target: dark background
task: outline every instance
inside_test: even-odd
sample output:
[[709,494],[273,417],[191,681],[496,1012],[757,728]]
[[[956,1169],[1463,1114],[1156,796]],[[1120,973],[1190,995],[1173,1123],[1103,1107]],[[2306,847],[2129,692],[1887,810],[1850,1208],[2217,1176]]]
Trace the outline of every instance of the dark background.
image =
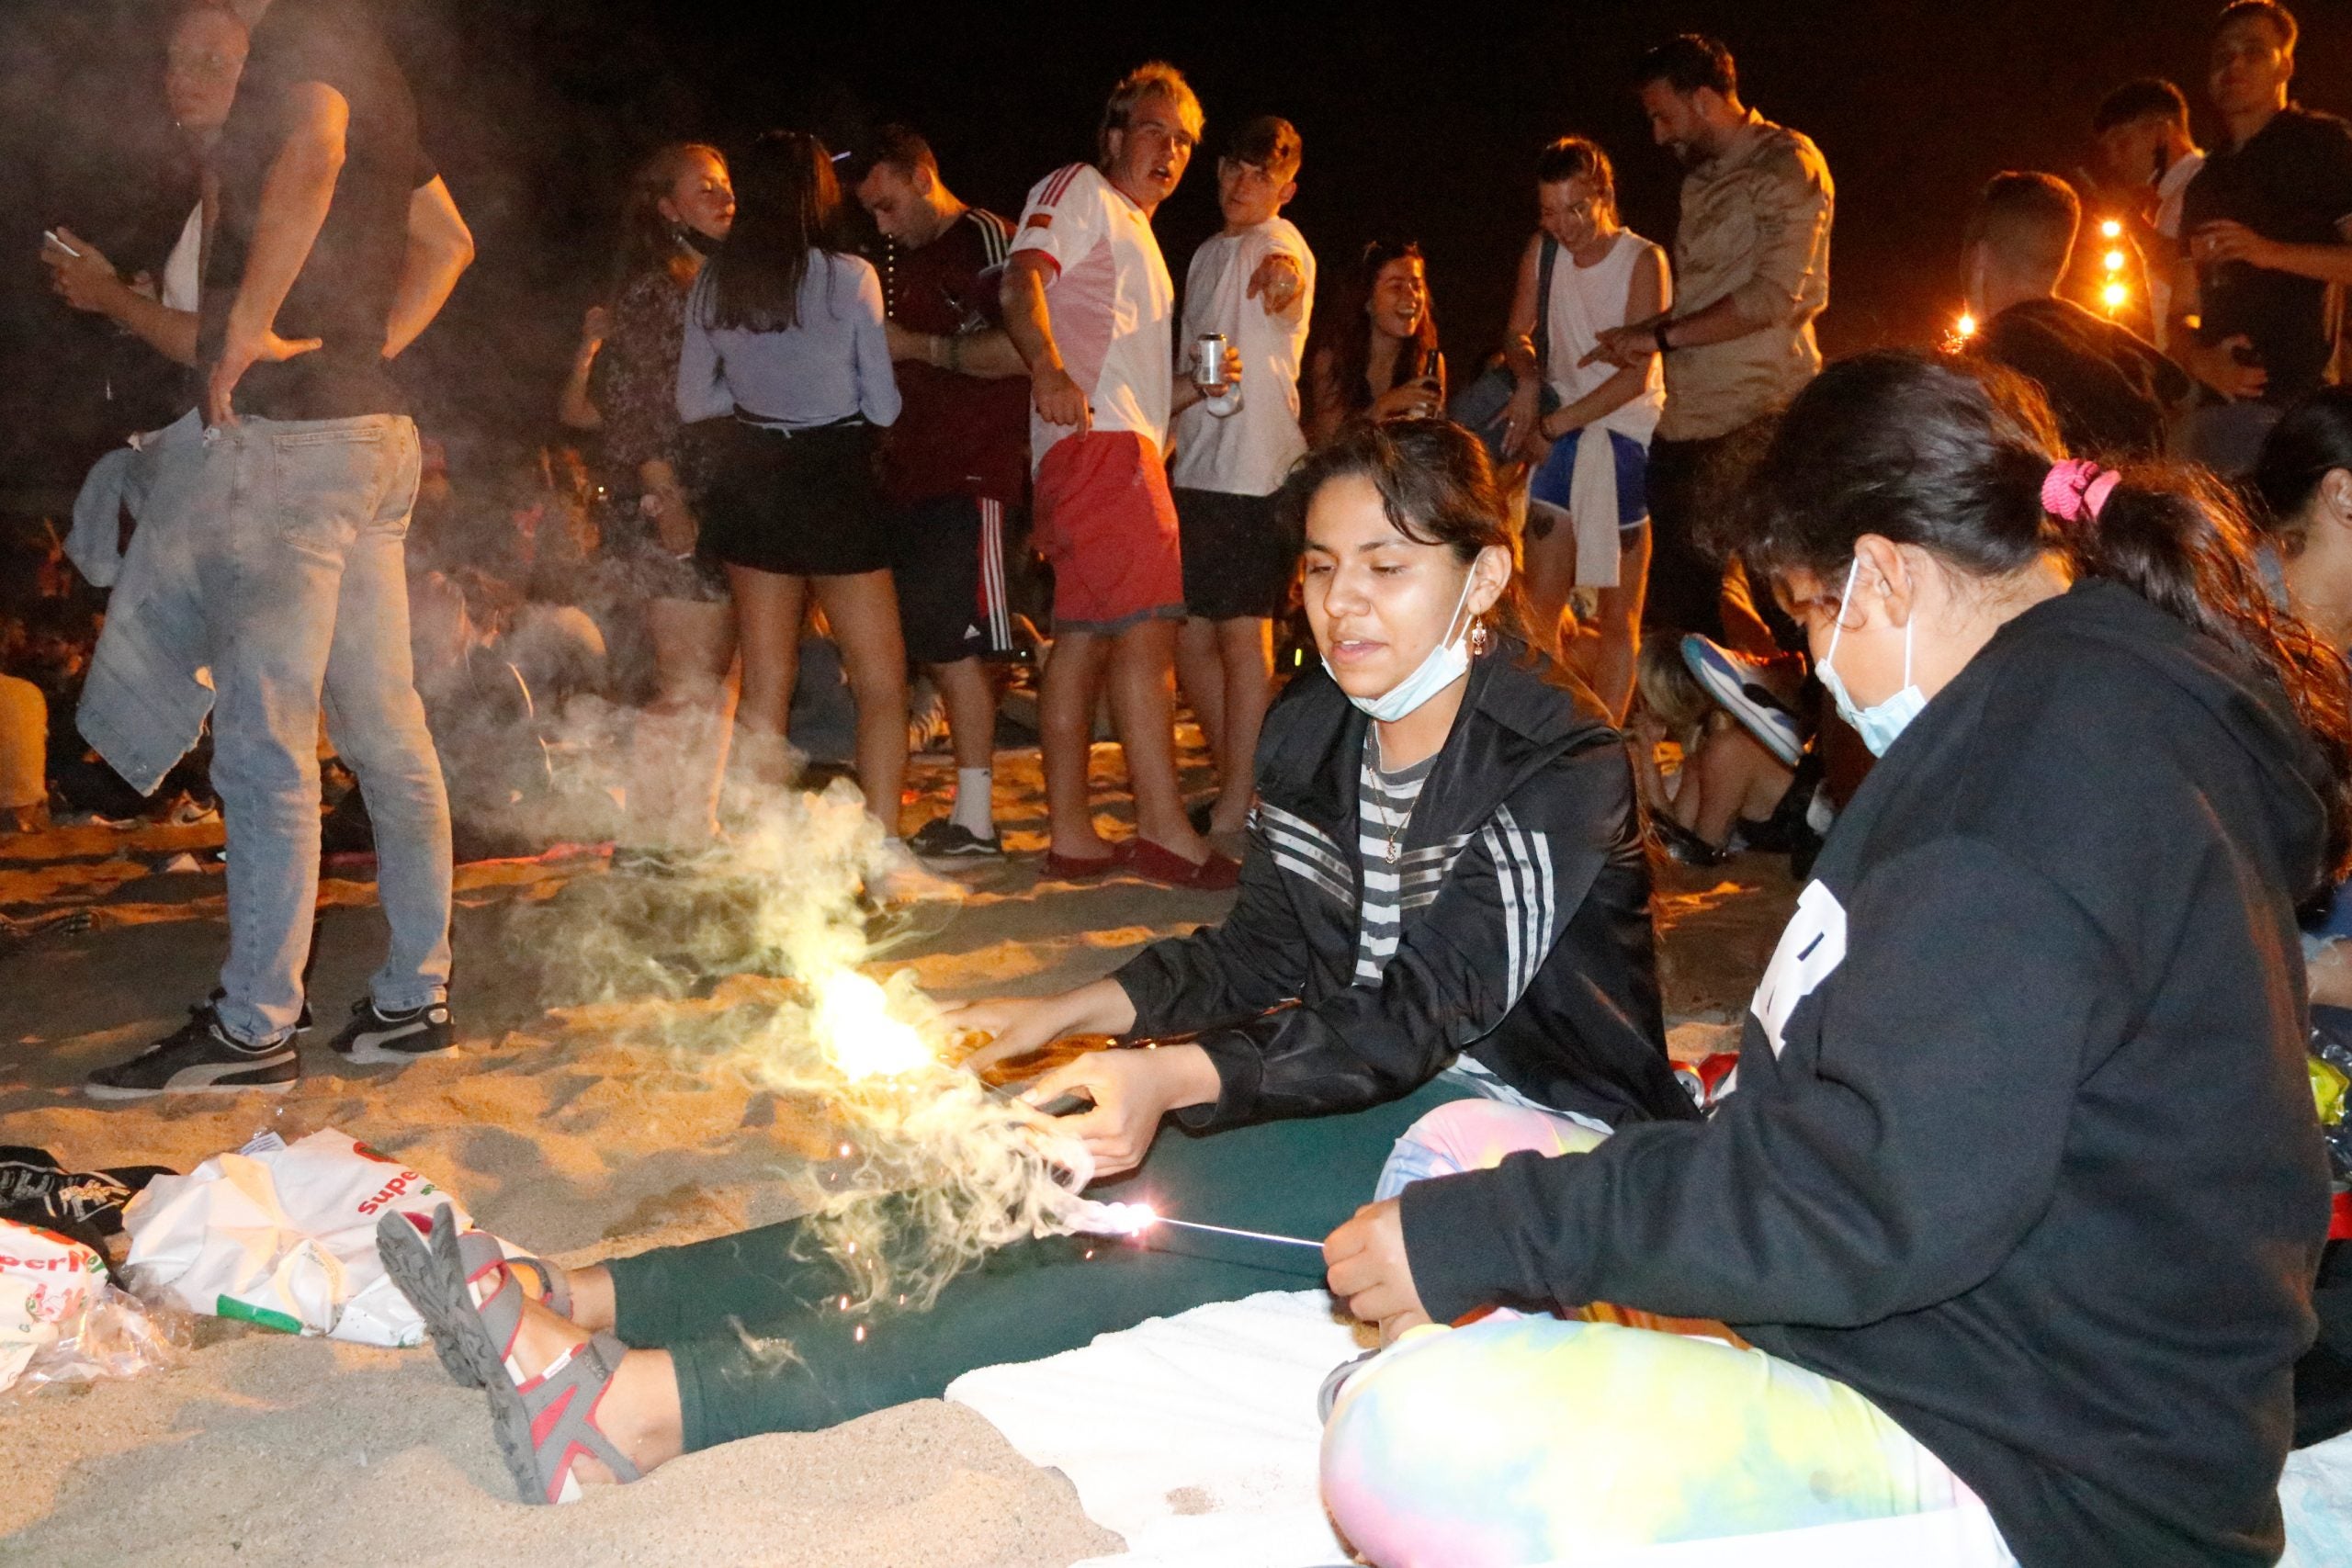
[[[1352,8],[1311,25],[1295,7],[1240,5],[1052,7],[643,0],[381,0],[378,8],[413,76],[433,149],[476,232],[481,254],[442,321],[401,364],[427,431],[449,442],[457,461],[543,434],[580,319],[608,266],[610,225],[630,162],[662,141],[688,136],[733,146],[769,125],[798,125],[846,144],[879,119],[903,117],[928,133],[958,194],[1012,215],[1028,184],[1059,163],[1088,156],[1103,93],[1127,66],[1160,55],[1187,72],[1207,107],[1207,155],[1250,115],[1279,111],[1301,127],[1307,156],[1293,216],[1321,256],[1328,286],[1368,236],[1418,235],[1429,254],[1437,312],[1458,367],[1495,343],[1516,249],[1532,223],[1528,165],[1544,140],[1572,130],[1596,135],[1617,158],[1625,217],[1639,232],[1669,239],[1679,169],[1649,139],[1623,77],[1644,45],[1677,29],[1713,30],[1736,50],[1747,100],[1819,141],[1838,185],[1832,303],[1820,329],[1828,351],[1932,339],[1955,308],[1953,252],[1971,191],[2004,166],[2072,171],[2086,159],[2087,115],[2104,89],[2136,74],[2170,75],[2198,107],[2199,141],[2214,140],[2200,85],[2212,0],[1975,0],[1969,4],[1575,4]],[[158,265],[187,209],[158,85],[165,9],[159,0],[0,0],[0,511],[45,510],[118,433],[171,412],[154,358],[51,299],[35,257],[40,227],[64,221],[128,267]],[[2298,95],[2310,107],[2352,111],[2352,0],[2304,4]],[[1212,166],[1204,155],[1157,224],[1174,274],[1216,222]]]

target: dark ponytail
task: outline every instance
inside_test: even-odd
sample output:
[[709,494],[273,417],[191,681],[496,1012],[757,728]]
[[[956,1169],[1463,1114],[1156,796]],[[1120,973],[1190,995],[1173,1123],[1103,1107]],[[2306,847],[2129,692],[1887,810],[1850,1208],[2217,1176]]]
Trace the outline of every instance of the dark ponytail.
[[2064,450],[2038,389],[1999,368],[1888,351],[1833,364],[1798,397],[1781,418],[1747,492],[1745,545],[1751,566],[1767,574],[1802,569],[1826,581],[1842,578],[1863,533],[1921,547],[1970,576],[1995,579],[2024,570],[2047,552],[2064,555],[2078,575],[2114,580],[2273,676],[2320,750],[2336,787],[2327,796],[2327,876],[2340,878],[2352,853],[2352,682],[2344,660],[2293,614],[2273,605],[2254,563],[2254,531],[2234,494],[2201,470],[2157,464],[2127,467],[2094,517],[2063,523],[2043,510],[2041,484]]

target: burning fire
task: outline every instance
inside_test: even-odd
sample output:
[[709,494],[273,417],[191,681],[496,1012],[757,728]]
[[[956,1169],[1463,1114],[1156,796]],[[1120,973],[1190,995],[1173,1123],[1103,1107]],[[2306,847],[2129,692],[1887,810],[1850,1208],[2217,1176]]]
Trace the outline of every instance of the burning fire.
[[883,987],[856,971],[844,970],[828,976],[817,983],[813,1026],[817,1036],[844,1077],[855,1081],[875,1077],[897,1077],[933,1064],[934,1057],[914,1027],[889,1016]]

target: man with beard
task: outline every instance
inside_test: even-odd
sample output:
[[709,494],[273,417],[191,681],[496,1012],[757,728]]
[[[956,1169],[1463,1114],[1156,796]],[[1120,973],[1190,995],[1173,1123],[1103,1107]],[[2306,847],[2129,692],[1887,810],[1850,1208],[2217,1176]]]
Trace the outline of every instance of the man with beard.
[[[1171,376],[1175,294],[1150,220],[1181,181],[1204,125],[1197,97],[1174,67],[1156,61],[1133,71],[1113,92],[1101,125],[1097,164],[1068,164],[1031,189],[1001,285],[1005,327],[1031,372],[1035,531],[1055,574],[1055,642],[1040,691],[1040,727],[1050,827],[1046,874],[1067,881],[1097,877],[1120,863],[1167,885],[1221,890],[1237,885],[1238,866],[1212,849],[1189,822],[1176,780],[1170,680],[1184,604],[1177,517],[1164,464],[1171,417],[1201,397],[1197,383]],[[1091,816],[1088,771],[1095,702],[1106,682],[1136,807],[1136,838],[1115,850],[1100,836]],[[1239,355],[1227,349],[1227,381],[1239,378]]]
[[1674,249],[1674,304],[1668,311],[1603,333],[1592,358],[1628,367],[1657,352],[1664,356],[1667,400],[1651,449],[1648,485],[1654,538],[1647,621],[1658,626],[1720,636],[1720,570],[1694,544],[1708,464],[1741,430],[1781,408],[1816,374],[1822,363],[1812,323],[1826,306],[1834,189],[1826,161],[1805,135],[1765,119],[1739,98],[1735,62],[1727,47],[1712,38],[1686,33],[1650,50],[1636,71],[1640,99],[1657,141],[1686,166]]

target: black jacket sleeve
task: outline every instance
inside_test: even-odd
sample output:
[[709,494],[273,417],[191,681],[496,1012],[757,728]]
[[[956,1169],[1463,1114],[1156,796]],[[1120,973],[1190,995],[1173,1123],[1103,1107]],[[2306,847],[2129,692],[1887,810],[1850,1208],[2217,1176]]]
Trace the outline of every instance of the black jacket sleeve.
[[[1493,1302],[1575,1304],[1599,1300],[1677,1315],[1832,1326],[1860,1325],[1951,1299],[1986,1279],[2047,1208],[2056,1186],[2068,1113],[2086,1066],[2125,1037],[2129,987],[2100,984],[2126,963],[2078,907],[2046,878],[1984,841],[1947,836],[1883,862],[1853,890],[1847,955],[1799,1008],[1818,1013],[1819,1059],[1804,1071],[1777,1061],[1760,1026],[1751,1020],[1742,1076],[1771,1080],[1744,1087],[1708,1122],[1625,1127],[1591,1154],[1549,1159],[1515,1154],[1496,1168],[1416,1183],[1401,1198],[1408,1253],[1425,1307],[1441,1322]],[[1792,1014],[1791,1048],[1805,1021]]]
[[1178,1113],[1186,1126],[1201,1132],[1247,1122],[1361,1109],[1408,1094],[1502,1021],[1533,981],[1599,874],[1631,786],[1622,750],[1612,744],[1562,760],[1530,775],[1468,840],[1433,902],[1408,925],[1377,987],[1344,984],[1316,1001],[1204,1033],[1200,1041],[1219,1071],[1221,1093],[1216,1103]]
[[1223,921],[1152,943],[1113,974],[1136,1010],[1136,1032],[1149,1035],[1183,1034],[1258,1016],[1302,993],[1309,948],[1266,841],[1267,829],[1255,824],[1243,862],[1237,902]]

